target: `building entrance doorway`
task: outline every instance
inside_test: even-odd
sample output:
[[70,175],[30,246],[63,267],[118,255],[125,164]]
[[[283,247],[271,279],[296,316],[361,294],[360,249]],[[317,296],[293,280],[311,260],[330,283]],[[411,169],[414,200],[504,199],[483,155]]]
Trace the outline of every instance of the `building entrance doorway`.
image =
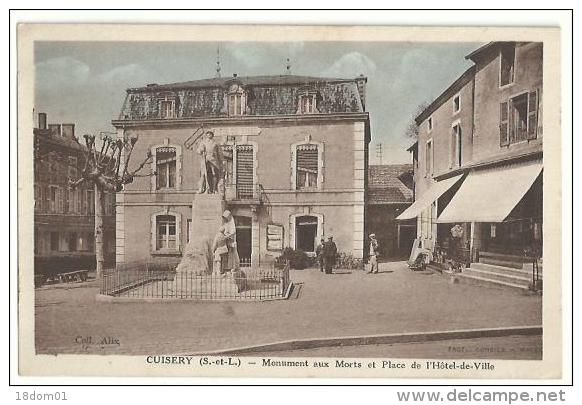
[[307,252],[314,252],[315,250],[318,227],[318,218],[314,216],[302,216],[296,218],[296,230],[295,248],[302,251]]
[[251,262],[252,246],[252,233],[251,218],[249,217],[235,216],[236,235],[237,245],[237,251],[239,255],[241,266],[250,266]]

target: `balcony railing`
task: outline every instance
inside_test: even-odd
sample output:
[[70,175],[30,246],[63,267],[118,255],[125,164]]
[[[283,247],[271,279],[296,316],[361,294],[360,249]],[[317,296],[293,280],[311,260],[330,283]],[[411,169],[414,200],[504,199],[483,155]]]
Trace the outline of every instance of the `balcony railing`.
[[262,186],[259,184],[227,184],[225,187],[225,196],[227,201],[233,201],[262,203],[263,190]]

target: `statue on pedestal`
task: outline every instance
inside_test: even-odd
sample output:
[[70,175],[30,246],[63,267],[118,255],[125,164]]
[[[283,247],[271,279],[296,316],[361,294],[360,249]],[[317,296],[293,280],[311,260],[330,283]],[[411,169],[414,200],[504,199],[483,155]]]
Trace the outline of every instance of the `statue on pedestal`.
[[203,139],[198,146],[197,152],[201,157],[200,179],[198,193],[201,194],[205,193],[212,194],[219,192],[219,186],[222,181],[223,174],[222,165],[222,155],[220,146],[214,139],[214,133],[209,130],[205,134]]
[[234,273],[238,271],[240,266],[240,261],[237,249],[236,238],[236,228],[233,216],[229,210],[225,210],[222,216],[222,221],[223,223],[218,230],[213,243],[213,274],[221,274],[225,271],[230,271]]

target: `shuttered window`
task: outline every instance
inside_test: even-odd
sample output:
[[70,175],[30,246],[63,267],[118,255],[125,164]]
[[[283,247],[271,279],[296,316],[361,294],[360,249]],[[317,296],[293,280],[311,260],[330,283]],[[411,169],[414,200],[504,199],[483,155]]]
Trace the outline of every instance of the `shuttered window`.
[[426,163],[425,171],[425,175],[428,176],[432,176],[433,174],[433,147],[432,140],[428,140],[426,144],[426,158],[425,165]]
[[538,134],[538,124],[540,97],[539,88],[528,93],[524,93],[514,97],[500,104],[500,146],[505,146],[522,141],[536,139]]
[[236,182],[237,198],[252,198],[254,186],[254,160],[253,145],[241,145],[237,146],[236,155]]
[[505,146],[509,144],[509,102],[502,102],[500,105],[500,126],[499,124],[500,132],[500,146]]
[[296,176],[297,189],[317,188],[318,186],[319,162],[317,145],[301,145],[297,147]]
[[528,102],[527,132],[527,140],[536,139],[537,136],[538,118],[539,92],[540,91],[536,90],[529,93]]

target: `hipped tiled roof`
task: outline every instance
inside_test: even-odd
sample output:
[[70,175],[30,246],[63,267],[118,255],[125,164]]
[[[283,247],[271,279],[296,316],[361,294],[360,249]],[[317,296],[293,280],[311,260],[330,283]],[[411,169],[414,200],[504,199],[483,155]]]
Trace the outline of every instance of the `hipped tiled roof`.
[[373,204],[404,204],[413,202],[413,197],[412,184],[407,185],[407,180],[412,178],[412,164],[397,164],[395,165],[369,165],[368,188],[368,203]]
[[307,88],[317,94],[317,112],[322,114],[339,113],[356,113],[365,112],[356,79],[321,78],[304,76],[283,75],[285,76],[262,76],[227,78],[216,78],[160,85],[152,84],[145,87],[128,89],[125,102],[119,117],[120,120],[160,119],[159,100],[170,95],[175,101],[176,118],[219,117],[229,116],[226,102],[228,87],[231,83],[239,83],[246,92],[246,115],[291,115],[297,113],[300,94]]

